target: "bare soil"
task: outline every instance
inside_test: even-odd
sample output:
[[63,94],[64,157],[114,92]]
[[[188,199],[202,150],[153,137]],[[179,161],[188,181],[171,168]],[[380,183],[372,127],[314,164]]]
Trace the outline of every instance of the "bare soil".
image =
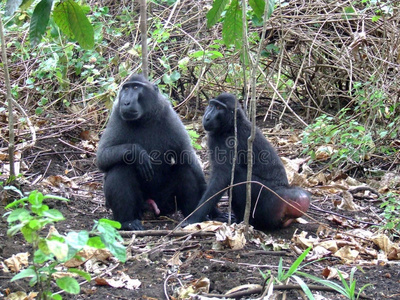
[[[316,235],[319,224],[306,216],[307,224],[296,223],[285,229],[265,233],[257,233],[258,238],[267,245],[278,244],[288,247],[267,252],[254,240],[247,243],[243,249],[237,250],[225,249],[213,250],[214,236],[188,236],[184,237],[155,235],[143,235],[125,239],[129,260],[124,264],[111,260],[101,262],[101,273],[91,275],[106,278],[116,277],[124,273],[142,283],[137,290],[98,285],[95,280],[81,284],[81,293],[77,295],[62,294],[64,299],[178,299],[178,289],[203,278],[209,279],[210,285],[209,294],[222,295],[231,289],[242,285],[251,284],[263,285],[264,281],[261,272],[267,274],[269,270],[276,277],[279,260],[282,256],[284,267],[289,267],[298,256],[293,250],[291,239],[295,231],[307,231],[311,236]],[[77,147],[73,148],[57,138],[42,139],[34,149],[24,152],[23,161],[30,168],[25,174],[26,180],[22,187],[25,192],[35,189],[69,198],[70,202],[50,201],[48,205],[61,211],[67,220],[56,225],[59,232],[64,233],[69,231],[90,230],[93,225],[93,221],[102,218],[112,218],[111,212],[105,208],[102,190],[102,176],[95,167],[93,151],[79,150],[79,131],[61,133],[61,139]],[[364,291],[368,299],[400,299],[400,268],[398,263],[385,263],[364,265],[356,272],[357,290],[365,284],[373,284]],[[15,254],[32,250],[30,246],[25,243],[21,235],[10,237],[6,235],[7,227],[6,218],[0,224],[0,262]],[[35,291],[35,287],[29,287],[27,280],[9,281],[14,274],[5,272],[4,268],[0,266],[0,298],[19,291]],[[321,197],[314,196],[312,203],[327,213],[310,209],[309,216],[328,225],[334,230],[341,231],[341,225],[330,223],[326,218],[333,212],[344,214],[332,206],[331,201],[322,201]],[[182,218],[179,214],[157,217],[149,213],[144,221],[144,228],[154,230],[173,229]],[[349,273],[354,264],[344,264],[337,258],[331,256],[326,259],[306,266],[302,271],[320,277],[323,269],[329,266],[336,266],[343,272]],[[27,184],[42,175],[46,178],[53,176],[64,176],[72,181],[50,185],[46,180],[32,186]],[[286,292],[286,299],[304,299],[301,291],[284,286],[283,290],[275,291],[276,296]],[[338,293],[324,291],[314,291],[314,295],[318,294],[324,297],[318,299],[346,299]],[[256,299],[261,293],[239,297],[236,299]],[[358,212],[346,212],[347,217],[356,218],[360,216]],[[0,209],[0,214],[4,215],[5,200],[3,199]],[[305,280],[310,285],[315,283]],[[224,202],[222,209],[226,209]],[[205,161],[205,156],[200,154]]]

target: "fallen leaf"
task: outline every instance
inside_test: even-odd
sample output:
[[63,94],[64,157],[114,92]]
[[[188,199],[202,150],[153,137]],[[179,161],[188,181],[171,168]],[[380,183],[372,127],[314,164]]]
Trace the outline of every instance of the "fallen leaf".
[[398,243],[393,243],[386,235],[382,234],[381,234],[376,235],[371,237],[371,241],[375,243],[386,255],[388,260],[400,260],[400,244]]
[[303,249],[306,249],[313,246],[314,244],[315,243],[319,241],[319,239],[311,236],[307,237],[308,232],[304,231],[303,231],[298,234],[295,233],[292,238],[292,242],[296,245]]
[[343,191],[342,196],[342,200],[338,207],[340,209],[348,211],[359,211],[360,209],[360,207],[356,204],[355,204],[353,200],[353,196],[350,192],[346,191]]
[[169,267],[170,266],[179,266],[183,263],[182,262],[180,259],[180,251],[176,251],[171,259],[169,259],[167,263]]
[[328,146],[321,146],[318,148],[317,148],[315,152],[316,160],[323,161],[325,161],[331,158],[331,157],[336,151],[332,146],[326,145]]
[[[340,281],[340,276],[338,275],[338,271],[336,268],[328,267],[322,271],[322,275],[327,279],[329,280],[334,279],[339,279]],[[342,272],[342,271],[340,272],[344,279],[350,278],[349,277],[349,276],[346,272]]]
[[133,279],[123,272],[120,272],[119,275],[115,276],[112,278],[95,278],[95,281],[97,285],[106,286],[110,286],[116,288],[124,288],[132,290],[137,289],[140,287],[141,283],[138,279]]
[[240,226],[237,225],[239,224],[233,224],[229,226],[228,225],[224,223],[217,230],[215,234],[216,236],[216,241],[232,249],[236,250],[241,249],[245,246],[246,242],[246,239],[244,235],[244,228]]
[[44,181],[46,184],[46,182],[51,184],[52,186],[57,187],[62,187],[66,186],[76,190],[79,190],[79,186],[72,180],[69,178],[65,176],[59,175],[50,175],[52,176],[48,176]]
[[95,261],[101,261],[103,262],[108,260],[112,255],[109,250],[105,249],[98,249],[86,246],[83,249],[77,253],[78,258],[73,258],[63,264],[69,268],[76,267],[80,266],[87,262],[89,259],[93,259]]
[[327,240],[329,241],[324,241],[319,243],[319,247],[320,246],[332,252],[333,253],[337,252],[338,250],[338,246],[336,242],[337,241],[331,240]]
[[34,292],[30,292],[28,296],[25,292],[19,291],[18,292],[12,293],[8,295],[5,299],[6,300],[33,300],[37,298],[38,293]]
[[27,267],[28,265],[28,257],[31,255],[27,252],[23,253],[19,253],[9,258],[4,261],[5,265],[13,272],[18,273],[23,267]]
[[354,262],[358,256],[359,252],[359,251],[351,249],[351,247],[349,246],[344,246],[332,255],[341,258],[345,263],[352,262]]
[[224,224],[223,222],[215,221],[203,221],[205,222],[191,224],[183,228],[183,230],[188,231],[213,231],[215,232],[220,226]]
[[210,288],[210,281],[208,278],[204,277],[195,281],[193,284],[195,291],[198,292],[208,293]]

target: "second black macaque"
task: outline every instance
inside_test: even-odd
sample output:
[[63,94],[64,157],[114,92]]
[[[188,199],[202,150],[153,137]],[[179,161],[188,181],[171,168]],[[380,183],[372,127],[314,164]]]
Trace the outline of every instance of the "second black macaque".
[[[252,184],[252,201],[250,219],[250,224],[260,230],[267,230],[285,227],[291,224],[293,220],[303,215],[308,209],[310,202],[310,194],[301,188],[289,186],[287,177],[284,167],[278,155],[272,146],[257,128],[253,148],[253,168],[252,181],[259,182],[272,190],[292,205],[293,207],[280,199],[273,193],[257,184]],[[203,125],[208,134],[208,143],[211,168],[211,174],[207,188],[199,204],[198,210],[188,219],[187,223],[203,222],[224,193],[220,193],[207,202],[209,198],[230,185],[231,181],[231,172],[234,154],[234,112],[236,99],[234,95],[225,93],[210,101],[203,118]],[[251,122],[247,119],[243,110],[238,103],[237,118],[237,124],[238,152],[234,176],[234,184],[243,183],[233,187],[232,206],[238,222],[243,221],[245,208],[246,196],[247,164],[247,141],[251,131]]]

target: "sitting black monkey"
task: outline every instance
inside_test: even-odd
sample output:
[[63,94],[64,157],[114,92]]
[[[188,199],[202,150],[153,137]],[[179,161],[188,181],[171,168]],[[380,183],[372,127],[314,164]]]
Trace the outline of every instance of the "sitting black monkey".
[[[257,229],[263,230],[274,229],[288,226],[294,219],[303,215],[308,209],[310,202],[310,194],[299,187],[289,187],[287,176],[283,165],[276,152],[257,127],[256,135],[253,146],[253,168],[252,181],[257,181],[268,187],[294,206],[294,208],[283,201],[267,189],[263,188],[258,184],[252,184],[251,196],[252,204],[250,219],[250,224]],[[223,93],[215,99],[211,99],[203,117],[203,125],[208,134],[208,143],[211,166],[211,174],[208,186],[199,204],[199,209],[185,223],[194,223],[203,221],[210,210],[220,200],[222,192],[200,207],[204,202],[218,192],[230,185],[231,179],[231,172],[234,153],[234,112],[236,99],[234,95]],[[234,184],[247,181],[247,141],[251,131],[251,123],[246,117],[243,110],[238,103],[237,118],[237,129],[238,149],[234,177]],[[243,221],[246,198],[246,184],[241,184],[233,188],[232,207],[238,222]]]
[[[123,230],[139,230],[143,229],[141,222],[142,211],[147,207],[153,207],[156,212],[167,213],[173,212],[176,207],[186,216],[194,210],[206,188],[206,184],[202,170],[191,144],[190,138],[178,116],[167,99],[161,95],[157,87],[140,75],[132,75],[122,87],[106,128],[100,140],[97,155],[97,164],[100,170],[105,173],[104,182],[104,190],[107,207],[112,209],[114,219],[120,222]],[[212,213],[219,214],[214,208]]]

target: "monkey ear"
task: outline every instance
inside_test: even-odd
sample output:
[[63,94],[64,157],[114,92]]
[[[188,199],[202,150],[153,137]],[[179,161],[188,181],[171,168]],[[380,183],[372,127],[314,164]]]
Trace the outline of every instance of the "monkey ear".
[[153,87],[154,91],[158,92],[159,90],[157,85],[153,84]]

